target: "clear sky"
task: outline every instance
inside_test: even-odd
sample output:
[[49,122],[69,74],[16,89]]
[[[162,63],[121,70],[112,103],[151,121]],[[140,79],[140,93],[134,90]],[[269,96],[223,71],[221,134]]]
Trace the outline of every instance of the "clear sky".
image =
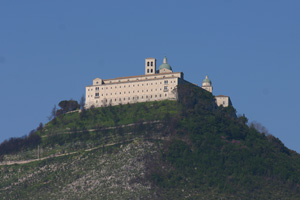
[[185,75],[185,79],[200,85],[207,74],[212,81],[215,95],[221,94],[230,96],[233,103],[239,114],[244,114],[252,121],[259,121],[275,136],[281,139],[286,146],[300,153],[300,117],[300,78],[300,0],[253,0],[249,1],[231,0],[164,1],[120,0],[103,1],[95,0],[54,0],[48,1],[34,0],[2,0],[0,4],[0,89],[1,93],[0,104],[0,142],[11,137],[17,137],[27,134],[41,122],[46,123],[54,104],[66,99],[79,100],[85,91],[85,86],[91,84],[94,78],[113,78],[122,76],[139,75],[144,74],[144,58],[155,57],[159,66],[165,54],[175,72],[182,71]]

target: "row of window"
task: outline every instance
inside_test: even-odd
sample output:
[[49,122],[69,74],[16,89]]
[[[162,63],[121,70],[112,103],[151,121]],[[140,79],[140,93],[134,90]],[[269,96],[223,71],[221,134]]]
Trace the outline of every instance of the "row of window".
[[148,66],[153,66],[153,61],[149,62],[148,60],[147,65]]
[[[124,101],[129,100],[127,101],[134,100],[144,99],[144,95],[143,97],[142,95],[140,99],[139,96],[135,96],[137,97],[131,97],[133,98],[127,97],[122,98],[116,99],[118,98],[112,99],[107,99],[101,100],[102,103],[106,103],[115,101],[116,103],[117,101],[117,100],[121,102],[122,100]],[[162,94],[158,95],[148,95],[150,96],[146,95],[145,98],[145,99],[149,99],[161,97],[160,98],[162,97]],[[100,101],[96,100],[96,104],[97,103]],[[163,95],[166,97],[167,97],[167,94]]]
[[[168,84],[168,80],[166,80],[165,79],[164,84]],[[99,87],[95,87],[95,90],[98,91],[99,91]],[[153,83],[150,84],[146,83],[145,85],[148,86],[149,85],[153,85]],[[93,91],[93,89],[88,89],[88,91]],[[124,85],[123,88],[126,88],[126,85]],[[107,87],[104,89],[109,89],[109,88],[109,87]],[[132,86],[133,87],[135,87],[134,83]],[[173,81],[170,81],[170,83],[173,83]],[[140,84],[136,84],[138,85],[136,86],[140,86]],[[114,88],[117,88],[118,86],[115,86]],[[141,84],[143,87],[144,85],[145,84]],[[122,88],[122,86],[120,86],[118,87],[121,88]],[[103,91],[104,87],[101,88]],[[113,89],[113,87],[111,87],[110,88],[110,89]],[[157,81],[155,84],[157,85]],[[162,82],[159,83],[162,84]],[[127,86],[130,87],[130,85]],[[175,81],[174,82],[175,84]]]
[[[164,86],[164,90],[162,91],[167,92],[168,90],[168,86]],[[99,93],[97,93],[99,92],[95,93],[95,97],[99,97]],[[151,91],[152,93],[153,91],[153,89],[151,89],[149,92]],[[109,93],[106,93],[106,97],[107,95],[108,97]],[[124,91],[123,94],[126,94],[126,91]],[[120,95],[122,95],[122,92],[119,92]],[[89,98],[91,96],[92,98],[92,95],[88,95]],[[117,92],[114,93],[116,96],[117,94]],[[145,90],[145,92],[148,92],[148,90]],[[135,91],[132,91],[132,93],[135,93]],[[101,96],[104,96],[104,94],[101,94]],[[160,88],[160,92],[162,89],[163,88]],[[109,94],[111,95],[113,95],[113,93],[112,93]],[[139,93],[139,90],[136,92]],[[130,91],[127,93],[130,94]],[[157,89],[154,90],[157,91]],[[144,90],[141,91],[144,92]],[[171,88],[172,90],[172,87]]]
[[153,73],[153,69],[149,70],[150,69],[147,69],[147,72],[148,74],[151,70],[151,73]]

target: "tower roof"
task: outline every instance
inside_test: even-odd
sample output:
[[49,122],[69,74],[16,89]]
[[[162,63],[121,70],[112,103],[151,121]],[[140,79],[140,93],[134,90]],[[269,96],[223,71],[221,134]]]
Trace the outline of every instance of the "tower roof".
[[167,63],[167,60],[166,55],[163,60],[163,65],[162,63],[159,67],[159,70],[164,69],[164,68],[170,70],[172,70],[171,66]]
[[203,83],[207,83],[211,84],[211,80],[209,79],[207,75],[206,74],[205,80],[204,78]]

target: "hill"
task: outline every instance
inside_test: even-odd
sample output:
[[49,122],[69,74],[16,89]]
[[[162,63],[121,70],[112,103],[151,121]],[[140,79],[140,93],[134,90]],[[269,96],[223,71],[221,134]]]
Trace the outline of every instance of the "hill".
[[247,125],[247,118],[243,116],[237,117],[234,107],[217,107],[210,93],[195,86],[189,85],[183,85],[178,87],[179,101],[167,101],[140,103],[101,108],[94,108],[80,112],[67,113],[57,117],[28,137],[23,139],[23,145],[15,150],[9,147],[9,141],[0,147],[2,158],[0,169],[0,194],[3,199],[299,199],[300,165],[300,155],[285,147],[281,141],[273,136],[258,132],[255,128]]

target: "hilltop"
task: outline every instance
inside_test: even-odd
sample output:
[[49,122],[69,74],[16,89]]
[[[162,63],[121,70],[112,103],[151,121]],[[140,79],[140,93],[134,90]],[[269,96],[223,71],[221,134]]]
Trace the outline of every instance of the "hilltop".
[[[93,108],[79,112],[68,113],[60,115],[32,134],[28,140],[32,142],[15,151],[2,151],[2,162],[0,168],[0,194],[3,199],[299,199],[300,167],[300,155],[286,147],[279,139],[265,133],[261,133],[252,126],[248,126],[246,116],[237,116],[234,107],[230,106],[225,108],[216,106],[212,94],[198,87],[190,85],[178,85],[178,101],[164,101],[140,103],[99,108]],[[23,162],[23,164],[12,164],[17,161]]]

